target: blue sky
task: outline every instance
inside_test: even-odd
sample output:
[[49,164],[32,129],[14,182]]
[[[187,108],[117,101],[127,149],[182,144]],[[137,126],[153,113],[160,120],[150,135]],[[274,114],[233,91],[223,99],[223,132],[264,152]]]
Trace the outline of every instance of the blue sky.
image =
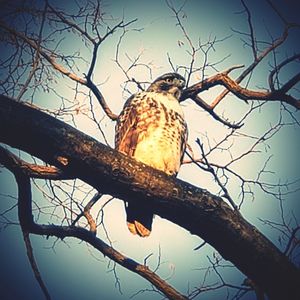
[[[114,264],[83,243],[71,238],[62,243],[52,238],[32,237],[34,251],[44,279],[54,299],[127,299],[141,289],[152,289],[146,281],[120,267],[115,267],[120,280],[122,293],[115,287]],[[205,272],[199,269],[209,266],[208,256],[212,257],[214,251],[208,244],[198,251],[192,250],[203,241],[166,220],[156,216],[151,236],[145,240],[132,236],[127,232],[122,201],[115,200],[106,206],[104,218],[107,230],[115,248],[141,263],[147,255],[154,253],[149,260],[150,268],[155,269],[161,254],[160,275],[164,278],[172,277],[168,281],[184,294],[202,284]],[[119,58],[122,65],[128,67],[131,59],[142,53],[140,66],[131,70],[129,75],[140,81],[149,81],[170,70],[167,53],[175,65],[187,65],[189,61],[188,44],[176,22],[172,13],[164,1],[118,1],[104,1],[104,9],[108,16],[113,15],[118,22],[124,13],[126,21],[138,18],[123,39]],[[183,20],[185,28],[195,44],[215,38],[225,40],[216,44],[209,54],[209,62],[213,63],[229,57],[217,65],[215,70],[207,68],[206,77],[234,65],[252,63],[251,49],[245,46],[240,36],[232,30],[247,31],[247,21],[239,0],[222,1],[215,0],[207,1],[188,0],[183,10],[186,16]],[[259,148],[260,153],[250,155],[232,167],[248,178],[255,179],[264,162],[270,157],[269,169],[274,173],[264,174],[263,179],[274,183],[299,180],[297,159],[300,151],[299,126],[286,125],[269,142]],[[2,227],[0,234],[1,253],[0,290],[8,294],[7,299],[42,299],[41,294],[28,263],[19,226]],[[112,110],[119,113],[128,95],[137,91],[133,84],[128,86],[129,91],[122,91],[126,78],[114,61],[116,47],[121,33],[116,33],[101,46],[93,79],[100,87]],[[189,143],[194,150],[196,158],[200,153],[194,139],[199,137],[207,147],[221,141],[229,130],[214,120],[205,112],[190,101],[186,101],[183,105],[189,128]],[[242,208],[245,218],[256,226],[274,242],[278,244],[278,232],[263,224],[259,219],[271,219],[279,222],[281,217],[278,200],[263,193],[258,187],[253,187],[254,197],[246,198]],[[248,1],[258,39],[269,42],[282,34],[282,22],[266,1]],[[269,103],[253,113],[239,132],[253,136],[260,136],[278,121],[281,112],[286,123],[291,122],[291,116],[277,103]],[[195,166],[183,165],[178,177],[217,194],[219,189],[212,177]],[[17,192],[14,177],[7,171],[1,168],[0,179],[0,208],[2,212],[14,204]],[[249,105],[229,95],[219,106],[215,112],[235,123],[249,110]],[[75,94],[73,82],[58,75],[57,82],[52,84],[55,91],[77,105],[89,110],[89,99],[83,94]],[[88,61],[91,57],[91,49],[87,48],[78,36],[68,35],[60,44],[60,51],[68,55],[77,50]],[[267,76],[273,60],[270,55],[253,74],[249,86],[254,89],[267,88]],[[94,123],[83,113],[72,114],[77,128],[103,142],[103,138]],[[35,105],[56,110],[61,100],[54,92],[47,93],[41,89],[34,96]],[[114,125],[95,103],[95,115],[100,121],[109,143],[113,147]],[[296,216],[300,215],[298,192],[284,197],[285,216],[290,221],[293,212]],[[281,59],[300,51],[297,35],[292,32],[285,46],[278,49],[277,57]],[[298,14],[293,1],[273,1],[287,19],[297,21]],[[251,145],[251,140],[239,136],[231,139],[228,144],[232,143],[231,153],[236,156]],[[222,270],[228,283],[241,284],[245,277],[237,270],[229,267]],[[241,183],[232,178],[227,188],[238,203]],[[223,163],[229,159],[229,151],[217,151],[211,160],[216,163]],[[209,102],[223,89],[215,88],[200,95]],[[162,299],[160,295],[150,292],[145,292],[132,299]],[[299,63],[287,67],[282,80],[299,70]],[[224,294],[224,290],[204,294],[200,299],[213,299]],[[34,200],[43,205],[42,195],[38,188],[34,186]],[[87,72],[87,66],[78,59],[79,75]],[[200,53],[195,64],[200,67],[203,63],[204,57]],[[15,209],[8,213],[12,220],[16,220],[17,213]],[[55,218],[49,220],[46,215],[41,217],[42,222],[55,222]],[[71,9],[71,1],[62,3],[65,9]],[[84,198],[84,191],[75,195],[79,200]],[[98,235],[105,240],[105,232],[101,228]],[[197,81],[200,75],[196,73],[192,78],[192,83]],[[216,277],[212,276],[207,283],[216,283]],[[183,1],[173,1],[175,7],[179,7]],[[95,207],[95,215],[105,199]],[[299,188],[299,183],[290,186],[291,190]],[[234,71],[231,76],[235,78],[241,73]],[[69,116],[61,116],[65,121],[70,122]],[[152,78],[146,66],[151,66]],[[299,112],[293,115],[299,121]],[[5,47],[6,54],[12,50]],[[44,185],[39,181],[39,187]]]

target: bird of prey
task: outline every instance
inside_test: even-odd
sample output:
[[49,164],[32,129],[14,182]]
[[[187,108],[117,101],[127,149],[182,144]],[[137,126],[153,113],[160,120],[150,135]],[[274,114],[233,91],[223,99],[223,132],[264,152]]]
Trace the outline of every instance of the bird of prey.
[[[146,90],[133,95],[127,100],[118,118],[116,126],[115,143],[115,148],[119,151],[134,158],[139,161],[156,169],[163,171],[169,175],[177,175],[182,161],[186,145],[187,135],[187,126],[184,117],[183,111],[179,101],[182,91],[185,85],[185,79],[180,75],[176,73],[167,73],[157,78]],[[144,205],[135,203],[131,204],[127,203],[126,207],[127,221],[128,228],[132,234],[137,234],[142,237],[148,237],[151,231],[153,216],[153,212]]]

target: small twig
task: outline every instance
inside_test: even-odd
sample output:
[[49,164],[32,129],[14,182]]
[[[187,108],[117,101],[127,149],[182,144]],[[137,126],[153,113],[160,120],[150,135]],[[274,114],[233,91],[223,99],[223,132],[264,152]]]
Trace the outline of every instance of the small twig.
[[202,108],[207,112],[216,120],[226,126],[233,129],[238,129],[242,127],[243,126],[242,122],[241,124],[237,123],[238,124],[233,124],[221,118],[218,114],[214,112],[213,108],[197,95],[196,97],[191,98],[196,104]]
[[144,260],[143,264],[146,266],[147,265],[147,261],[152,255],[153,257],[153,253],[151,253],[145,257]]
[[275,66],[275,68],[270,72],[268,80],[271,91],[273,91],[275,90],[274,81],[274,75],[278,73],[282,67],[286,66],[289,63],[298,59],[299,61],[300,59],[300,54],[298,53],[286,59],[279,64]]
[[254,31],[251,18],[251,14],[249,9],[245,3],[244,0],[241,0],[241,2],[245,9],[247,14],[247,18],[250,31],[251,42],[251,46],[254,59],[255,62],[257,59],[257,51],[256,42],[255,38]]
[[203,241],[200,245],[194,248],[193,250],[196,250],[194,251],[198,250],[203,247],[206,243],[206,241]]
[[228,191],[224,184],[222,184],[220,180],[213,167],[209,163],[205,154],[203,146],[199,139],[197,139],[196,142],[199,146],[202,153],[203,161],[204,159],[205,164],[207,167],[206,171],[210,172],[211,173],[218,184],[219,186],[222,190],[224,194],[223,197],[227,199],[236,212],[239,212],[239,208],[238,207],[230,196]]
[[[293,229],[291,235],[284,251],[284,254],[288,256],[289,256],[292,248],[293,243],[295,243],[296,237],[297,232],[300,231],[300,226],[297,226],[297,227]],[[297,241],[299,244],[299,239]]]
[[84,208],[84,209],[76,218],[72,223],[71,226],[75,226],[75,224],[79,221],[82,216],[85,216],[90,226],[90,229],[92,232],[96,232],[96,224],[89,212],[90,212],[90,210],[97,202],[102,196],[104,194],[97,192],[87,204]]

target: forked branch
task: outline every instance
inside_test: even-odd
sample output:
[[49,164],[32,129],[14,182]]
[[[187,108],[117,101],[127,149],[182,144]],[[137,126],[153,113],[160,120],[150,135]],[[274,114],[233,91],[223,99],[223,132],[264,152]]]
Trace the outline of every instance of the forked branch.
[[185,89],[180,100],[183,101],[188,98],[194,99],[197,94],[209,89],[214,86],[221,85],[225,87],[240,99],[247,101],[255,100],[272,101],[280,101],[288,104],[300,110],[300,100],[286,93],[296,84],[300,82],[300,73],[296,75],[282,86],[280,89],[272,91],[256,91],[248,89],[242,87],[234,80],[230,78],[228,74],[228,69],[204,80]]
[[[64,170],[67,174],[72,174],[102,192],[132,203],[137,199],[152,207],[154,213],[166,218],[200,237],[217,249],[224,258],[229,260],[245,274],[259,284],[271,299],[283,299],[287,289],[299,298],[299,270],[265,237],[255,228],[229,207],[220,197],[147,166],[100,143],[70,126],[42,112],[1,95],[0,100],[0,141],[29,153]],[[142,273],[149,281],[152,274],[145,266],[140,266],[116,252],[100,240],[91,232],[85,229],[72,226],[35,225],[29,212],[23,216],[30,226],[30,232],[44,235],[52,235],[62,238],[69,236],[77,237],[89,243],[106,255],[112,258],[116,258],[118,263],[139,274]],[[23,213],[30,208],[26,203],[21,203],[26,206],[19,210]],[[156,284],[158,279],[153,275],[151,283]],[[9,132],[4,128],[10,128]],[[65,160],[60,159],[65,156]]]
[[55,59],[55,53],[45,48],[40,46],[34,39],[30,38],[21,32],[20,32],[9,26],[0,20],[0,27],[1,27],[12,35],[20,39],[25,42],[36,51],[57,71],[75,82],[87,87],[92,91],[99,103],[103,109],[107,116],[113,120],[117,120],[117,115],[112,112],[109,107],[104,97],[101,92],[91,79],[91,73],[93,70],[95,65],[97,52],[99,44],[95,44],[91,65],[88,74],[87,78],[84,78],[66,68]]
[[[28,257],[32,266],[35,275],[47,300],[50,300],[50,296],[38,270],[33,254],[33,252],[29,238],[29,233],[47,236],[54,236],[63,240],[66,237],[74,237],[79,239],[88,243],[103,254],[125,268],[139,275],[147,280],[168,297],[168,299],[175,300],[187,300],[187,297],[181,294],[177,291],[165,281],[160,278],[157,274],[152,271],[145,265],[140,264],[133,260],[125,256],[107,244],[96,236],[94,229],[89,231],[81,227],[75,227],[74,225],[68,226],[42,225],[35,223],[32,211],[32,197],[31,192],[30,179],[28,175],[23,173],[23,169],[19,167],[18,163],[14,164],[15,160],[11,160],[11,156],[8,151],[2,151],[0,157],[0,162],[14,174],[18,185],[19,194],[18,201],[18,210],[19,220],[24,234],[24,238],[28,252]],[[85,213],[89,209],[85,209],[84,215],[88,218]]]

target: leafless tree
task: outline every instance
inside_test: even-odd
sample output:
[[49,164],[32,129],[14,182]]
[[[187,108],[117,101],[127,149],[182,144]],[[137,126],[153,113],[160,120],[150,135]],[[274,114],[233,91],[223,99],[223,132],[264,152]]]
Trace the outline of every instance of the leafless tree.
[[[212,192],[167,175],[142,164],[114,150],[112,141],[114,122],[119,117],[112,107],[120,109],[114,100],[114,92],[105,89],[107,79],[101,82],[97,75],[100,71],[97,62],[107,42],[114,43],[113,65],[123,81],[116,83],[122,85],[123,97],[127,98],[133,93],[145,89],[157,71],[153,62],[145,60],[144,49],[134,54],[124,51],[127,37],[144,31],[138,19],[126,20],[126,15],[116,18],[105,12],[105,5],[99,0],[76,1],[71,9],[48,0],[40,1],[28,0],[15,3],[1,2],[0,30],[3,53],[0,62],[1,83],[0,120],[0,164],[14,174],[18,189],[18,197],[11,206],[0,212],[1,227],[17,224],[21,227],[31,267],[46,299],[52,298],[33,254],[30,235],[53,236],[67,241],[67,237],[74,237],[87,243],[112,261],[116,286],[121,290],[116,264],[136,273],[151,283],[152,291],[170,299],[201,299],[203,293],[223,289],[230,292],[231,299],[240,299],[253,292],[257,299],[300,299],[299,244],[299,228],[297,215],[287,218],[283,199],[299,190],[299,179],[282,182],[269,180],[271,155],[261,153],[279,132],[289,127],[299,127],[299,80],[300,48],[283,54],[281,49],[295,33],[299,35],[299,24],[292,22],[270,1],[266,3],[282,25],[282,35],[274,37],[270,32],[268,40],[257,36],[251,5],[244,0],[238,1],[239,12],[245,19],[247,30],[232,28],[232,34],[239,38],[245,49],[250,49],[251,57],[247,57],[245,65],[227,65],[228,55],[216,58],[212,55],[231,36],[218,38],[211,34],[207,40],[192,38],[188,30],[185,3],[178,7],[168,0],[165,4],[179,33],[177,40],[179,51],[184,52],[185,64],[174,58],[174,53],[165,53],[166,63],[170,69],[185,76],[188,82],[180,101],[191,111],[205,111],[213,124],[221,126],[223,134],[215,136],[189,128],[198,134],[195,142],[191,140],[183,163],[211,181]],[[208,258],[209,266],[198,270],[203,276],[198,286],[181,293],[159,274],[160,262],[153,271],[147,265],[148,256],[141,264],[115,249],[104,220],[105,208],[118,199],[134,202],[137,198],[150,206],[156,214],[174,223],[204,240],[195,250],[200,251],[208,243],[218,252]],[[281,213],[281,222],[262,218],[260,222],[278,231],[280,238],[280,248],[276,247],[256,228],[246,221],[247,216],[243,210],[245,203],[258,196],[275,198]],[[255,134],[244,127],[262,116],[265,107],[276,107],[276,120]],[[242,285],[230,284],[222,274],[222,269],[235,266],[246,276]],[[246,111],[239,110],[234,121],[220,113],[225,102],[233,102],[223,112],[230,115],[229,108],[234,109],[235,102],[245,102]],[[253,176],[239,168],[239,163],[253,157],[252,164],[258,161],[260,165]],[[268,65],[267,87],[255,80],[256,72],[264,63]],[[97,133],[94,139],[86,135],[77,117],[83,118]],[[71,53],[65,42],[75,38],[82,42],[81,48]],[[218,92],[213,99],[206,100],[205,92],[218,87]],[[10,214],[15,209],[18,213],[18,221],[10,219]],[[297,71],[286,76],[283,70],[296,67]],[[211,272],[218,281],[212,284],[208,281]],[[37,193],[32,193],[33,187],[43,199],[36,199]],[[140,78],[140,74],[145,74],[146,78]],[[141,289],[136,295],[146,291]],[[240,187],[234,190],[233,185]]]

